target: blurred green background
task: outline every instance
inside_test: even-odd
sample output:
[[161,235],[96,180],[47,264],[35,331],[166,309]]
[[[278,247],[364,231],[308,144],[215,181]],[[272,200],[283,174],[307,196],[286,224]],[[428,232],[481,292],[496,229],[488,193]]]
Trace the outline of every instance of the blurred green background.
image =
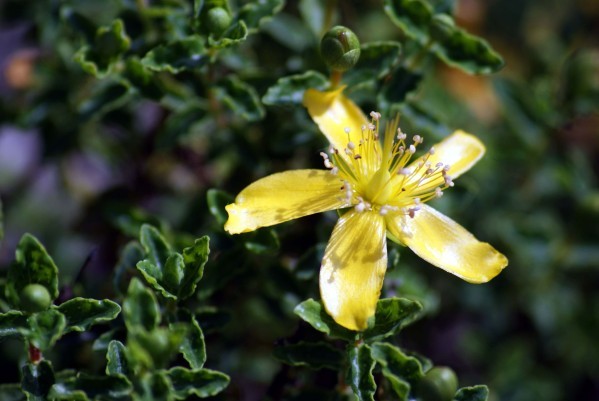
[[[31,232],[43,242],[59,266],[64,294],[119,298],[112,277],[124,244],[138,233],[140,224],[147,221],[161,228],[177,245],[188,246],[200,235],[211,236],[211,257],[205,272],[214,290],[200,294],[200,301],[225,311],[230,321],[219,330],[207,330],[208,366],[230,374],[233,382],[221,398],[254,400],[276,392],[283,378],[295,377],[297,386],[313,386],[272,358],[273,344],[285,337],[306,338],[310,335],[292,311],[295,305],[308,297],[317,297],[318,258],[335,222],[335,214],[315,215],[256,234],[254,248],[227,236],[206,202],[208,189],[217,188],[233,195],[260,176],[292,168],[318,168],[325,142],[301,105],[269,106],[259,101],[278,78],[312,69],[327,73],[317,51],[324,1],[289,1],[273,19],[262,23],[248,40],[217,53],[218,60],[199,74],[191,70],[138,73],[139,58],[152,46],[186,35],[183,27],[191,1],[34,1],[0,0],[0,181],[4,234],[0,247],[0,269],[12,262],[16,245],[23,232]],[[519,401],[599,400],[599,130],[599,3],[594,0],[525,0],[521,1],[461,0],[431,2],[453,11],[458,25],[488,40],[504,58],[507,65],[497,74],[476,77],[428,60],[417,89],[405,92],[402,126],[406,132],[423,134],[430,145],[458,127],[477,135],[487,144],[487,156],[434,205],[509,257],[510,265],[488,285],[473,286],[430,266],[405,249],[394,248],[383,296],[400,295],[422,300],[428,314],[400,335],[400,345],[430,357],[437,365],[452,366],[460,378],[460,385],[488,383],[492,400]],[[400,39],[398,30],[383,11],[382,1],[338,1],[333,20],[353,29],[363,42]],[[113,60],[93,53],[93,40],[79,14],[104,27],[120,16],[130,39],[128,64],[114,67]],[[102,356],[95,355],[86,339],[74,334],[59,343],[53,356],[55,365],[93,371],[102,368]],[[9,341],[0,343],[0,382],[18,382],[21,349]],[[369,91],[356,91],[349,94],[368,111],[378,105]],[[84,70],[82,59],[98,61],[96,76]],[[152,8],[152,12],[140,13],[138,7]]]

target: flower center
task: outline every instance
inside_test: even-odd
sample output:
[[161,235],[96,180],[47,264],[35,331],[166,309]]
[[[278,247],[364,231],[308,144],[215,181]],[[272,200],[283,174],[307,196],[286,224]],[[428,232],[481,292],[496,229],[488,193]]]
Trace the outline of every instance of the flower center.
[[399,118],[388,124],[382,144],[379,139],[379,113],[371,112],[371,123],[362,127],[359,143],[351,141],[349,129],[345,129],[348,139],[346,148],[341,151],[334,148],[329,148],[329,154],[321,152],[325,166],[343,182],[341,192],[344,199],[358,211],[373,210],[383,215],[393,211],[413,217],[420,208],[420,204],[443,195],[443,190],[454,185],[452,179],[446,174],[450,166],[434,159],[434,148],[410,163],[412,156],[416,153],[417,147],[423,143],[423,138],[419,135],[414,135],[410,144],[406,142],[407,135],[398,128]]

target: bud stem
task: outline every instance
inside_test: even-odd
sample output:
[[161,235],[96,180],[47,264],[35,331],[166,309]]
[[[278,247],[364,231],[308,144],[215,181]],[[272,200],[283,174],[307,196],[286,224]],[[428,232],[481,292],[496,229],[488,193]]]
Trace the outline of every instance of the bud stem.
[[330,79],[331,89],[334,89],[338,87],[341,81],[343,74],[343,72],[339,70],[331,70]]

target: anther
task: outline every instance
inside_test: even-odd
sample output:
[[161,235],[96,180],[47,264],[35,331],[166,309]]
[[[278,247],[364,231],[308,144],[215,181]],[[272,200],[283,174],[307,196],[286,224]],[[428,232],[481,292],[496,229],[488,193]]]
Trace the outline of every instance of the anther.
[[348,134],[350,133],[350,129],[349,127],[345,127],[344,130],[345,133]]
[[439,198],[443,196],[443,192],[440,187],[436,187],[438,188],[435,188],[435,195],[438,199]]
[[434,147],[431,147],[429,150],[429,154],[432,155],[436,154],[435,153],[435,151]]
[[355,160],[361,159],[363,157],[359,154],[356,154],[354,157]]
[[397,131],[397,139],[400,141],[405,140],[407,136],[406,134],[402,132],[401,128],[398,128]]
[[413,154],[416,152],[416,149],[414,145],[412,143],[409,147],[409,151],[412,155]]
[[371,118],[376,121],[377,121],[381,118],[381,114],[377,112],[373,111],[370,114]]
[[423,138],[419,135],[414,135],[413,138],[413,140],[415,144],[419,144],[423,143]]
[[376,130],[376,126],[374,124],[370,123],[368,125],[368,129],[372,131],[375,131]]
[[348,144],[348,148],[351,150],[355,149],[355,146],[353,142],[351,141],[349,141]]
[[412,172],[411,171],[409,168],[401,168],[403,169],[399,169],[397,173],[399,175],[404,175],[406,176],[411,175]]

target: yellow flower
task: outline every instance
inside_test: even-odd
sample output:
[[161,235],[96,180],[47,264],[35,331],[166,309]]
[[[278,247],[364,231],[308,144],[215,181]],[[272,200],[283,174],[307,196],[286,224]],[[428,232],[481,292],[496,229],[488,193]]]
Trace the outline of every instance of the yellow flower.
[[387,128],[382,143],[379,139],[379,113],[372,112],[370,122],[355,104],[343,95],[340,89],[331,92],[306,91],[303,101],[309,113],[331,144],[329,153],[321,153],[327,170],[305,169],[277,173],[258,180],[244,189],[227,208],[229,216],[224,228],[231,234],[246,232],[319,212],[352,207],[337,222],[325,251],[320,272],[320,291],[326,310],[340,325],[353,330],[365,330],[369,316],[373,316],[380,293],[387,264],[386,238],[408,247],[426,261],[472,283],[486,282],[496,276],[508,263],[507,259],[490,245],[479,241],[460,225],[424,203],[442,195],[444,189],[453,186],[453,179],[465,172],[481,158],[485,151],[484,145],[475,137],[462,131],[456,131],[416,160],[410,161],[423,139],[416,134],[410,141],[397,126],[397,120]]

